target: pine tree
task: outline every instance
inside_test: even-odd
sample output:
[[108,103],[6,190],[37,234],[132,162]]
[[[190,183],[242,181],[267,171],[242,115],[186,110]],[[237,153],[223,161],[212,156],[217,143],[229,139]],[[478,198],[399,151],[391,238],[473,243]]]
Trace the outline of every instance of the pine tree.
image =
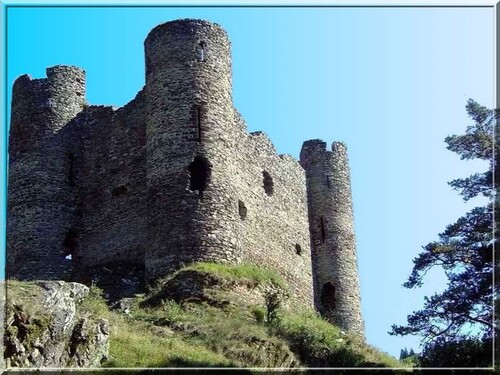
[[489,168],[484,172],[474,174],[466,178],[459,178],[448,183],[459,192],[465,201],[481,195],[490,199],[487,205],[473,209],[444,230],[439,236],[439,240],[430,243],[423,247],[423,251],[413,260],[414,266],[410,276],[404,287],[414,288],[422,285],[425,274],[433,267],[442,267],[448,279],[447,290],[425,298],[423,309],[415,312],[408,316],[407,326],[392,325],[391,335],[421,335],[425,343],[431,343],[440,338],[441,341],[459,341],[466,337],[475,337],[486,343],[493,337],[493,251],[494,247],[493,226],[493,199],[495,191],[493,184],[493,173],[496,164],[493,155],[493,138],[494,112],[469,99],[466,106],[467,113],[473,122],[466,130],[465,135],[454,135],[446,137],[447,149],[456,153],[463,159],[481,159],[489,162]]

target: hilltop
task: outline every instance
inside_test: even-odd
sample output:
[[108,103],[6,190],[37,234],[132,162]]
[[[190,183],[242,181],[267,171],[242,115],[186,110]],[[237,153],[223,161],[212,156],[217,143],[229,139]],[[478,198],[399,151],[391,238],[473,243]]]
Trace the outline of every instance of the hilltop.
[[[272,367],[289,368],[314,367],[402,367],[401,363],[388,355],[368,345],[359,337],[343,331],[326,321],[313,311],[298,306],[288,294],[285,284],[279,275],[266,269],[247,265],[225,265],[209,263],[198,263],[181,269],[168,278],[159,280],[155,286],[145,293],[109,304],[98,287],[87,288],[81,284],[60,282],[8,282],[8,310],[6,340],[11,366],[38,366],[48,354],[38,347],[42,338],[55,329],[58,314],[41,307],[46,303],[47,290],[58,284],[60,289],[74,292],[65,294],[67,307],[69,298],[73,298],[75,309],[72,322],[68,323],[65,347],[58,351],[62,363],[50,363],[62,367],[102,366],[107,368],[120,367]],[[23,320],[21,333],[19,317]]]

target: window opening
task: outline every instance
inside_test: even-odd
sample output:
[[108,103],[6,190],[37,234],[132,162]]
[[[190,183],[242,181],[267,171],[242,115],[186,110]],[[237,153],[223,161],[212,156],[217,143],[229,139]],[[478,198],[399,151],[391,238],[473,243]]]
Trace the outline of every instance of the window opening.
[[323,215],[320,219],[320,225],[321,239],[321,243],[323,244],[325,243],[325,239],[326,235],[325,228],[324,218]]
[[335,292],[335,288],[331,282],[326,282],[328,283],[323,284],[320,301],[321,299],[321,305],[323,309],[327,311],[335,309],[336,305]]
[[265,191],[268,196],[272,196],[274,192],[274,184],[273,180],[271,176],[267,171],[263,171],[263,186]]
[[238,207],[239,215],[242,220],[245,220],[247,216],[247,209],[244,203],[240,199],[238,202]]
[[205,44],[204,42],[200,42],[198,46],[198,57],[200,61],[204,61],[205,57]]
[[112,191],[112,195],[115,197],[121,196],[122,195],[126,193],[128,189],[127,188],[127,187],[123,185],[119,185],[121,186],[114,187]]
[[301,255],[302,253],[302,249],[300,245],[299,244],[295,244],[295,251],[297,255]]
[[211,166],[207,159],[200,156],[196,156],[193,161],[188,167],[188,170],[190,174],[190,190],[197,193],[201,197],[206,189],[210,179],[211,171]]
[[196,106],[195,112],[197,132],[196,130],[196,138],[198,142],[201,142],[201,108],[200,106]]
[[[66,235],[63,242],[64,253],[64,257],[65,255],[66,259],[71,259],[71,256],[75,253],[77,246],[78,242],[77,241],[78,235],[77,231],[73,228],[70,228],[66,234]],[[70,258],[67,257],[70,256]]]
[[330,189],[331,187],[331,176],[327,174],[325,174],[326,183],[328,188]]

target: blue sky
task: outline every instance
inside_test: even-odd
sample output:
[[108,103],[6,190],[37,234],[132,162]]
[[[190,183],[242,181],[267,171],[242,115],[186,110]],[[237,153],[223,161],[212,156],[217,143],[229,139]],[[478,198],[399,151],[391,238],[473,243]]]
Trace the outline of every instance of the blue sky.
[[[143,41],[149,30],[160,23],[179,18],[201,18],[219,23],[226,29],[232,42],[234,103],[245,119],[250,131],[263,130],[271,137],[278,152],[298,156],[302,142],[308,139],[320,138],[330,143],[335,140],[344,141],[348,146],[351,169],[363,311],[368,342],[396,356],[403,347],[418,349],[418,337],[391,337],[387,333],[393,323],[403,324],[407,315],[422,306],[424,296],[445,288],[446,279],[440,271],[430,272],[423,288],[408,291],[401,286],[411,272],[412,260],[426,243],[436,239],[439,232],[480,201],[464,203],[446,182],[487,168],[483,163],[461,161],[458,156],[446,150],[444,140],[447,135],[461,133],[470,122],[465,111],[466,100],[471,98],[488,107],[493,108],[494,8],[12,8],[8,9],[7,72],[7,100],[15,77],[27,73],[36,78],[45,77],[45,67],[60,64],[78,65],[87,71],[87,98],[89,103],[121,106],[131,100],[144,83]],[[1,175],[1,191],[5,191],[6,175]],[[5,228],[3,211],[1,228]],[[1,157],[7,156],[3,147]]]

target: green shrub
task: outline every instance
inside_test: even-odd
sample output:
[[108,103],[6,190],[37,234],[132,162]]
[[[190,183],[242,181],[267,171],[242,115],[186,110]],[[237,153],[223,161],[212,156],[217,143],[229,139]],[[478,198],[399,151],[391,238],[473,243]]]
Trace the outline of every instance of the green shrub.
[[266,313],[265,309],[261,306],[252,306],[251,311],[251,312],[257,323],[261,324],[264,322]]

